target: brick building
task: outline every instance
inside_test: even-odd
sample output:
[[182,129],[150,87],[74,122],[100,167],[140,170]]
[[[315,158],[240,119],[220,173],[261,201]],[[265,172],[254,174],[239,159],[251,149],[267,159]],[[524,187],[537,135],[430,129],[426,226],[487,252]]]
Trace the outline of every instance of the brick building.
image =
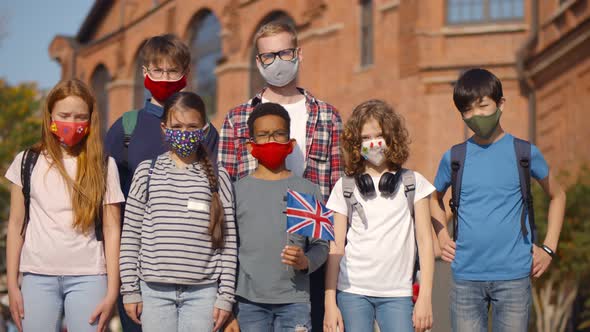
[[558,169],[576,171],[582,163],[590,161],[590,148],[586,145],[590,136],[590,117],[584,112],[590,101],[590,1],[571,0],[539,1],[539,5],[533,8],[535,20],[531,24],[530,35],[522,52],[518,67],[522,74],[523,94],[529,96],[529,108],[534,119],[533,123],[536,142],[551,164]]
[[[206,99],[212,121],[218,128],[229,109],[253,96],[263,84],[254,63],[252,38],[260,24],[276,19],[288,21],[297,28],[304,57],[299,76],[299,85],[308,89],[316,96],[335,105],[346,120],[356,104],[371,98],[385,99],[405,116],[413,141],[409,167],[417,169],[432,180],[442,153],[453,144],[465,139],[470,133],[461,120],[452,102],[452,84],[463,70],[477,65],[492,70],[502,80],[507,103],[503,117],[504,127],[514,135],[537,142],[551,165],[576,172],[580,163],[590,161],[590,150],[584,143],[590,139],[590,118],[582,110],[590,101],[590,0],[230,0],[97,0],[75,36],[56,36],[49,46],[49,54],[61,64],[63,78],[79,77],[95,89],[106,124],[110,124],[124,112],[142,106],[146,97],[138,54],[143,42],[152,35],[174,33],[184,40],[192,50],[193,60],[189,87]],[[436,331],[446,331],[448,326],[448,311],[444,306],[448,292],[445,287],[448,265],[437,265],[437,284],[434,296],[439,305],[435,305]]]
[[451,99],[453,82],[463,69],[473,66],[483,66],[495,72],[504,83],[507,105],[503,120],[507,130],[521,137],[537,140],[550,162],[562,168],[588,158],[588,152],[580,142],[589,137],[582,109],[588,96],[590,58],[588,54],[588,0],[467,0],[402,0],[214,0],[97,0],[75,37],[56,36],[49,46],[49,54],[62,65],[62,77],[78,77],[91,84],[99,97],[99,104],[109,125],[125,111],[142,106],[145,95],[141,73],[137,59],[142,43],[150,36],[167,32],[175,33],[189,44],[193,53],[191,88],[206,98],[215,125],[219,126],[227,109],[251,97],[262,84],[253,61],[252,37],[262,23],[274,19],[288,20],[297,27],[304,55],[298,82],[319,97],[335,105],[346,119],[355,105],[369,98],[381,98],[391,103],[406,117],[413,140],[410,164],[432,179],[442,151],[469,134],[455,110]]

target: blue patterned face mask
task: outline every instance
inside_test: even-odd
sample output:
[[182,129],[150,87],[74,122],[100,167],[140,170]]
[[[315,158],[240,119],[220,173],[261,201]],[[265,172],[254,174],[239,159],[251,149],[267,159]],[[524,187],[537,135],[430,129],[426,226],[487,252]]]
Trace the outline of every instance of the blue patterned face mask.
[[187,157],[191,155],[196,150],[198,146],[203,140],[205,136],[205,132],[209,125],[210,124],[206,124],[203,128],[192,131],[186,131],[175,129],[166,128],[165,133],[165,140],[172,150],[174,150],[179,156],[183,157]]

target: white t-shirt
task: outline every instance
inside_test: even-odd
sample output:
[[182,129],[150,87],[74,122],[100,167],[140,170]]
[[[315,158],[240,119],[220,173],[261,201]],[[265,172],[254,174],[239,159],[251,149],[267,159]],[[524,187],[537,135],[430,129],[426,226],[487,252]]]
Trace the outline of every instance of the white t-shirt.
[[[366,226],[356,211],[353,212],[351,222],[346,238],[345,254],[340,263],[340,270],[337,286],[338,290],[367,296],[384,297],[403,297],[412,295],[412,276],[416,254],[414,227],[404,191],[398,189],[394,195],[390,197],[381,196],[378,189],[379,177],[372,177],[375,186],[376,196],[367,200],[361,196],[357,188],[352,191],[358,202],[362,205],[368,221]],[[328,208],[340,214],[348,216],[347,205],[342,190],[342,179],[338,179],[327,203]],[[435,189],[420,173],[414,172],[416,177],[415,202],[430,195]]]
[[[297,102],[290,104],[281,104],[288,112],[291,120],[290,133],[290,137],[296,139],[297,144],[292,153],[286,157],[286,167],[296,175],[301,177],[305,169],[306,145],[306,126],[308,119],[308,114],[306,106],[306,99],[302,94],[302,98]],[[262,98],[263,103],[270,102],[266,99]]]
[[[21,253],[20,272],[28,272],[49,275],[93,275],[106,273],[106,266],[102,242],[96,240],[93,227],[87,236],[73,228],[73,213],[70,196],[64,179],[55,167],[49,168],[49,163],[46,157],[42,154],[38,159],[31,176],[31,187],[30,216]],[[120,188],[118,171],[114,159],[109,157],[108,168],[107,188],[104,199],[104,204],[111,204],[123,202],[125,198]],[[22,151],[16,157],[6,173],[6,178],[13,183],[21,187],[21,161],[23,157]],[[73,179],[76,175],[77,159],[72,157],[66,157],[63,161],[66,171]]]

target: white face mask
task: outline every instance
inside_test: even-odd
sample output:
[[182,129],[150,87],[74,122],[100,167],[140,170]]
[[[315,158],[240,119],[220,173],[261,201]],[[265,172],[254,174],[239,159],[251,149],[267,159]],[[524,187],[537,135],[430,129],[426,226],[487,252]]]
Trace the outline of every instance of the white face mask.
[[257,63],[258,68],[260,73],[268,84],[273,86],[280,87],[285,86],[295,79],[296,75],[297,76],[299,64],[299,59],[297,58],[289,61],[281,59],[277,56],[273,63],[265,67],[259,63]]
[[374,165],[378,167],[378,166],[382,165],[385,160],[385,150],[388,148],[385,141],[382,137],[377,139],[363,141],[361,147],[361,155],[368,161]]

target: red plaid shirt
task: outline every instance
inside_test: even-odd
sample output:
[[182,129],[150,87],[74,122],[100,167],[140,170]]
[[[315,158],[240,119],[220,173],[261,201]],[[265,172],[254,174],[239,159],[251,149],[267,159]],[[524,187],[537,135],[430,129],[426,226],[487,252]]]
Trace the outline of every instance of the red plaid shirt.
[[[306,99],[306,107],[309,115],[306,127],[306,156],[303,177],[319,185],[324,199],[328,199],[330,192],[336,182],[342,175],[342,165],[340,157],[340,137],[342,130],[342,120],[336,109],[331,105],[317,99],[305,90],[300,88]],[[226,116],[221,131],[218,159],[227,170],[234,181],[251,173],[257,168],[257,160],[247,151],[245,143],[249,140],[249,133],[247,122],[249,115],[261,101],[264,89],[251,100],[230,110]]]

